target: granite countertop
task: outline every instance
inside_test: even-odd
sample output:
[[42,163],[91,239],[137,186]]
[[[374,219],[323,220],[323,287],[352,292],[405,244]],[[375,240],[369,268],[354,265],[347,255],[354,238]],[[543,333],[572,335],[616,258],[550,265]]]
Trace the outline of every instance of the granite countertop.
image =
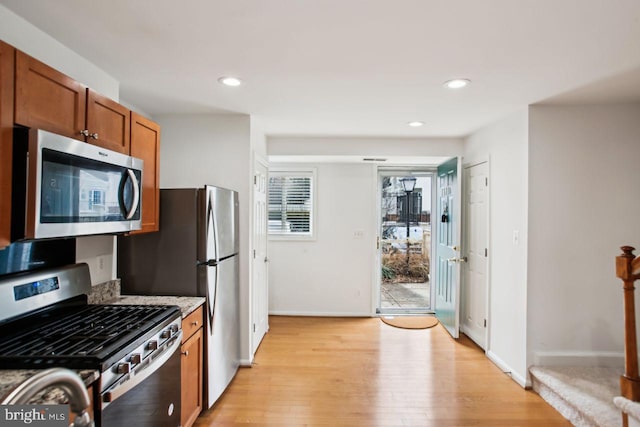
[[[0,370],[0,401],[17,386],[40,370],[33,369],[16,369],[14,370]],[[43,390],[33,397],[29,403],[34,404],[68,404],[68,398],[62,390],[54,387],[50,387]],[[98,370],[75,370],[88,388],[89,386],[99,378],[100,374]]]
[[205,303],[206,299],[202,297],[168,296],[121,295],[120,279],[116,279],[105,283],[93,286],[88,300],[90,304],[108,304],[131,305],[176,305],[181,309],[183,319],[187,316],[201,305]]
[[121,295],[116,299],[105,303],[109,304],[132,305],[176,305],[181,309],[183,319],[194,311],[206,301],[204,297],[163,296],[150,296],[128,295]]

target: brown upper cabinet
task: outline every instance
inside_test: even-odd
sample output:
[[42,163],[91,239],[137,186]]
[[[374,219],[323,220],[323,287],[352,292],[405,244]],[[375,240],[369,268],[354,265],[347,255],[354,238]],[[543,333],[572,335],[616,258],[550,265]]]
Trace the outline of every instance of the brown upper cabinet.
[[7,246],[10,242],[12,169],[13,128],[14,68],[15,49],[11,46],[0,41],[0,248]]
[[159,178],[160,144],[160,128],[158,124],[134,112],[131,112],[131,156],[139,158],[144,161],[144,167],[142,183],[142,229],[133,233],[141,233],[159,231]]
[[28,127],[43,129],[126,154],[130,152],[130,113],[127,108],[110,99],[99,94],[58,71],[20,51],[16,51],[15,92],[15,123]]
[[144,161],[142,192],[142,229],[135,233],[159,231],[159,182],[160,128],[158,124],[132,111],[120,104],[100,94],[51,67],[0,41],[0,249],[10,244],[11,227],[13,126],[18,125],[45,130],[136,157]]
[[130,111],[122,105],[106,97],[101,95],[90,89],[87,89],[86,129],[88,134],[87,138],[87,142],[115,151],[121,152],[126,154],[130,154]]

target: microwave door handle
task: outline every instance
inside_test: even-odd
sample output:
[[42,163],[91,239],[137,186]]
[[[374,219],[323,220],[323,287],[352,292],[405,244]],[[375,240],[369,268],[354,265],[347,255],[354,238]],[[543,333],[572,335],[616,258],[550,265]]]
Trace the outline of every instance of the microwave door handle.
[[133,201],[130,209],[127,213],[125,217],[128,220],[132,218],[137,208],[140,198],[140,194],[139,183],[132,169],[127,169],[127,173],[132,182],[133,190]]

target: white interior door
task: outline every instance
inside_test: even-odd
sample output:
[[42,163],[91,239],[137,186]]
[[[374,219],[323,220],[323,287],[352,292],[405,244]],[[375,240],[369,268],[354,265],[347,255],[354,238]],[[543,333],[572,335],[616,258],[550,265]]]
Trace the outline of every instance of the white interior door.
[[253,246],[252,273],[253,307],[252,348],[254,354],[268,329],[268,268],[267,245],[267,178],[268,170],[265,163],[256,159],[254,167],[253,204],[254,213],[253,218]]
[[464,222],[463,233],[464,249],[468,259],[467,263],[463,265],[462,304],[462,331],[482,348],[486,350],[487,332],[488,257],[488,163],[485,162],[464,168]]
[[461,257],[461,228],[462,224],[461,209],[461,182],[459,178],[460,158],[453,158],[438,166],[436,182],[437,214],[435,219],[437,224],[436,263],[435,308],[436,316],[453,338],[458,338],[460,321],[460,264],[465,259]]

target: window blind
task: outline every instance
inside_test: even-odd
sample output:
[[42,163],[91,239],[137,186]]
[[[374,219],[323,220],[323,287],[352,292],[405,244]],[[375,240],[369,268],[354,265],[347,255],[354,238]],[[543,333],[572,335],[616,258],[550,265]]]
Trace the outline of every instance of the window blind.
[[303,235],[312,236],[312,214],[313,208],[312,203],[312,172],[281,172],[270,172],[269,183],[269,235]]

